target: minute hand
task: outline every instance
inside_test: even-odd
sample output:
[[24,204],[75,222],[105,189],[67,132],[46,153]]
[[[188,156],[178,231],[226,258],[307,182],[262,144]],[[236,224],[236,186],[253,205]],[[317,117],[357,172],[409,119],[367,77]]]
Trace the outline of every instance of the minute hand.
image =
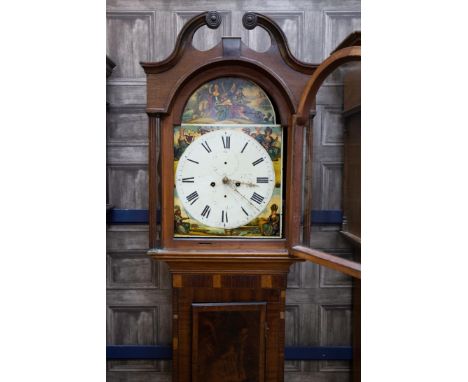
[[258,187],[258,185],[251,182],[245,182],[229,179],[229,183],[236,183],[243,184],[250,187]]
[[233,191],[234,191],[247,201],[253,208],[259,212],[261,211],[248,199],[242,194],[237,190],[235,186],[230,183],[232,182],[227,182],[227,183]]

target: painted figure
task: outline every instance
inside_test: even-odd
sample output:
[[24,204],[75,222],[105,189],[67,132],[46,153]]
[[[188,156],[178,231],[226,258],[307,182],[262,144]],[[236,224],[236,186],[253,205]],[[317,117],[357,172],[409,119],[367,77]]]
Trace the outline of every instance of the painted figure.
[[182,234],[188,234],[190,231],[190,223],[187,223],[183,221],[185,220],[189,220],[189,218],[187,217],[183,217],[182,214],[180,207],[180,206],[175,205],[174,216],[174,227],[175,233]]
[[193,137],[189,137],[189,136],[185,134],[185,129],[181,127],[179,130],[179,135],[177,139],[177,143],[174,147],[174,154],[175,160],[178,160],[182,154],[192,141]]
[[256,127],[256,132],[252,136],[263,146],[270,156],[272,160],[276,160],[280,157],[281,153],[280,147],[280,143],[277,136],[273,139],[271,127],[267,126],[264,131],[264,133],[260,132],[261,127]]
[[270,208],[271,212],[270,216],[266,219],[260,219],[259,223],[259,227],[261,232],[263,236],[273,236],[278,235],[280,228],[280,216],[277,212],[279,207],[275,204],[272,204]]

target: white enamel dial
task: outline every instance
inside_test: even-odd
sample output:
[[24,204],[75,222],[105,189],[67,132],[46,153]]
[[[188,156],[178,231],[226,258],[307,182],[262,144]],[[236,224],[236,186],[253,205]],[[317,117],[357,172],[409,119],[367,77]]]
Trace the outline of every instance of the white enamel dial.
[[242,132],[228,129],[222,129],[204,134],[190,144],[179,159],[175,177],[178,196],[185,209],[192,218],[207,226],[219,228],[233,229],[246,224],[259,215],[267,205],[272,196],[275,184],[275,172],[270,156],[260,143],[250,136]]

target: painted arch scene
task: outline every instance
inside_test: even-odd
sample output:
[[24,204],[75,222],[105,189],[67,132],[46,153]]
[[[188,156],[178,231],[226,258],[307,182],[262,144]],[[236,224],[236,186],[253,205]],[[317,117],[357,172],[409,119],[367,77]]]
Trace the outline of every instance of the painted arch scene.
[[257,85],[251,81],[245,79],[234,77],[223,77],[208,82],[203,85],[194,92],[187,102],[182,118],[182,123],[187,124],[276,124],[275,112],[272,103],[264,91]]

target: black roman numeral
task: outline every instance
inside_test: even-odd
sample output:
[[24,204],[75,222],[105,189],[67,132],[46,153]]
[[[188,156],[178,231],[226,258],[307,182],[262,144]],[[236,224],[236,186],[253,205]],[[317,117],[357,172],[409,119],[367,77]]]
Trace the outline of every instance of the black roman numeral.
[[242,150],[241,149],[241,153],[243,153],[249,142],[246,142]]
[[196,164],[199,164],[199,162],[192,160],[188,158],[187,159],[187,160]]
[[264,197],[263,197],[258,194],[254,192],[251,198],[251,200],[252,200],[259,204],[264,200]]
[[199,196],[197,191],[195,191],[186,197],[186,198],[188,202],[192,202],[190,204],[192,205],[198,200]]
[[256,160],[257,161],[252,162],[253,166],[255,166],[260,163],[264,161],[264,158],[260,158]]
[[241,206],[242,211],[248,216],[249,216],[248,212],[242,207]]
[[[188,177],[186,178],[182,178],[182,182],[187,183],[194,183],[194,177]],[[257,181],[258,183],[258,180]]]
[[257,177],[257,181],[255,182],[260,183],[268,183],[268,177]]
[[210,147],[206,141],[205,141],[201,143],[202,145],[209,154],[211,152],[211,148]]
[[230,149],[230,138],[232,137],[228,136],[222,136],[223,146],[226,149]]
[[206,205],[203,210],[201,214],[201,216],[206,217],[204,218],[208,218],[211,210],[210,206]]
[[222,214],[221,220],[224,224],[224,222],[228,223],[228,215],[226,210],[226,213],[223,209]]

